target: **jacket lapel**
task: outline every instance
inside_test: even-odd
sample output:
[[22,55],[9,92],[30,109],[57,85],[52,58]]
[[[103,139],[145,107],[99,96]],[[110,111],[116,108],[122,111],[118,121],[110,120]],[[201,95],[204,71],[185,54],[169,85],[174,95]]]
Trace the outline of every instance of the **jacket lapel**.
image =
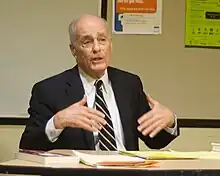
[[117,73],[117,70],[113,70],[115,69],[110,67],[108,69],[108,73],[110,81],[111,81],[112,87],[115,97],[119,112],[122,125],[124,134],[125,144],[125,148],[128,150],[134,148],[134,141],[131,139],[134,139],[134,134],[132,130],[132,119],[131,114],[132,116],[131,108],[129,102],[130,102],[129,98],[130,98],[129,92],[125,91],[129,89],[127,89],[126,84],[123,83],[123,78],[120,78],[120,74]]
[[[83,98],[84,94],[85,94],[82,82],[80,78],[80,77],[77,65],[75,67],[71,69],[69,75],[68,73],[66,84],[67,84],[66,88],[65,92],[66,91],[68,102],[66,103],[71,104],[72,104],[79,101]],[[83,134],[84,132],[86,142],[89,149],[95,150],[94,139],[92,132],[87,131],[82,129]]]

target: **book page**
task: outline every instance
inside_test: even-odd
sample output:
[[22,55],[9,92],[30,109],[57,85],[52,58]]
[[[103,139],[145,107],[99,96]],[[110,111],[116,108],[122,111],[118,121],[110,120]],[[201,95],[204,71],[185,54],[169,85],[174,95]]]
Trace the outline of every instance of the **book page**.
[[103,154],[98,155],[92,154],[88,154],[81,152],[80,152],[73,150],[74,155],[75,155],[79,157],[81,162],[87,165],[93,166],[102,165],[127,165],[143,163],[147,160],[142,159],[142,158],[126,156],[127,155],[119,155],[121,154],[115,155],[101,155]]

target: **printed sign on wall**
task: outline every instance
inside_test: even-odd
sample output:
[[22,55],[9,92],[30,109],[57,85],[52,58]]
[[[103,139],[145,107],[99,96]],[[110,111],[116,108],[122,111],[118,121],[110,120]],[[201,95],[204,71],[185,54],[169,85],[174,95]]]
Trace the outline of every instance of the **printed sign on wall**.
[[161,34],[162,30],[161,26],[162,24],[162,0],[113,0],[113,33],[118,34]]

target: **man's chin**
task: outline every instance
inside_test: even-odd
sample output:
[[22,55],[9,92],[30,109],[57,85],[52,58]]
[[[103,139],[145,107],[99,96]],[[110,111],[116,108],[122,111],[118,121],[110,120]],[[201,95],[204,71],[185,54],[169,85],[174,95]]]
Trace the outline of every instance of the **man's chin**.
[[94,76],[99,78],[104,75],[105,71],[107,67],[98,67],[100,68],[96,68],[92,70]]
[[107,67],[107,64],[105,63],[99,63],[101,64],[96,64],[92,66],[92,70],[99,72],[105,71]]

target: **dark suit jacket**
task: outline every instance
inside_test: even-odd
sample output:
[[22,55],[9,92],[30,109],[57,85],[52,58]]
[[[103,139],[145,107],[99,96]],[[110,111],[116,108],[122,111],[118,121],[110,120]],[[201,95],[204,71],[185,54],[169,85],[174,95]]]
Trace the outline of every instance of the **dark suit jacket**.
[[[94,140],[92,132],[89,132],[79,128],[72,128],[68,127],[63,130],[58,139],[58,140],[53,143],[49,141],[45,133],[45,128],[48,121],[55,113],[81,100],[84,94],[84,91],[77,67],[76,65],[74,68],[64,71],[64,72],[35,84],[32,90],[32,95],[30,101],[30,106],[28,110],[30,117],[25,129],[22,135],[20,143],[20,148],[27,149],[38,149],[42,150],[61,149],[74,149],[83,150],[94,149]],[[141,138],[149,148],[159,149],[164,147],[172,141],[176,137],[163,130],[155,137],[151,138],[148,136],[143,136],[137,129],[137,119],[142,115],[150,110],[145,93],[144,95],[142,84],[140,78],[136,75],[115,68],[109,67],[108,70],[108,75],[112,85],[120,115],[122,125],[124,133],[125,143],[126,150],[138,150],[138,138]]]

